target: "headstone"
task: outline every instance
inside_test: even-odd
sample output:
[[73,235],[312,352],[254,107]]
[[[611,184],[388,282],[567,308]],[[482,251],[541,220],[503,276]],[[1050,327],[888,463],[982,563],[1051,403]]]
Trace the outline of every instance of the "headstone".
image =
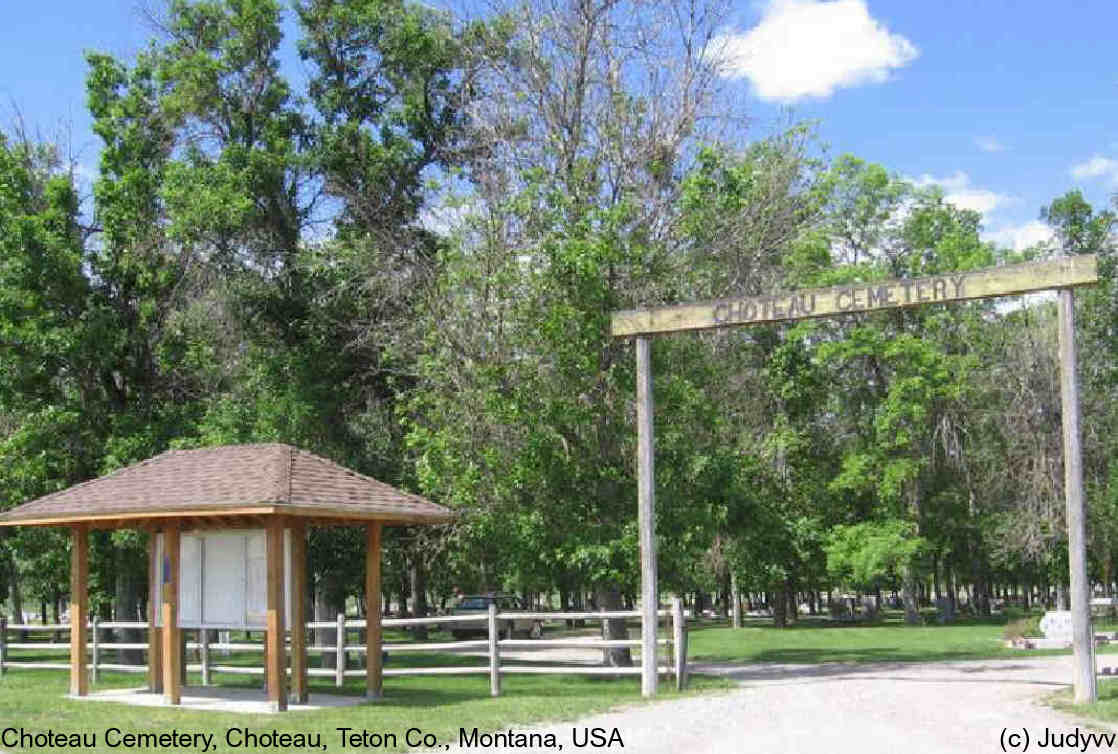
[[1038,625],[1047,639],[1070,642],[1073,640],[1072,621],[1072,611],[1057,610],[1059,611],[1047,611]]
[[954,608],[950,599],[941,597],[935,600],[935,605],[937,612],[937,619],[938,623],[943,624],[953,622],[954,618]]
[[871,597],[865,597],[862,601],[862,612],[865,620],[876,620],[878,610],[876,600]]

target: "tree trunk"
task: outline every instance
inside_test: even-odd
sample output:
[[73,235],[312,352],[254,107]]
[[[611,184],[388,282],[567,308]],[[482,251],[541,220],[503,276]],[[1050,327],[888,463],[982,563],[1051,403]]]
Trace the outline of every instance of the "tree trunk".
[[990,588],[989,577],[985,563],[980,561],[976,563],[975,574],[975,581],[976,615],[988,616],[991,614],[990,605]]
[[[330,588],[324,579],[320,578],[316,581],[314,592],[314,606],[313,611],[315,622],[324,622],[335,623],[338,614],[344,612],[344,605],[339,605],[336,599],[332,600],[334,590]],[[316,646],[335,648],[337,639],[337,631],[335,627],[314,629],[314,642]],[[335,652],[321,652],[321,668],[336,668],[336,658]]]
[[[123,547],[115,549],[116,571],[113,618],[117,621],[124,622],[136,621],[139,617],[139,603],[146,579],[141,578],[143,571],[138,571],[130,561],[129,554]],[[144,633],[138,629],[124,628],[112,632],[116,641],[122,643],[143,643]],[[144,651],[135,649],[117,650],[118,662],[122,664],[139,665],[144,662]]]
[[[597,593],[598,600],[603,609],[607,611],[616,611],[622,609],[621,590],[614,585],[600,587]],[[633,663],[630,648],[608,648],[603,651],[603,664],[612,667],[631,667]],[[624,619],[610,619],[602,622],[602,638],[608,640],[624,640],[629,638]]]
[[[23,624],[24,622],[22,595],[20,585],[20,576],[18,568],[13,560],[9,562],[11,610],[11,622],[17,624]],[[26,631],[19,632],[19,641],[26,642],[28,635]]]
[[787,624],[787,603],[782,591],[772,592],[770,603],[775,628],[785,628]]
[[916,599],[916,580],[914,571],[909,568],[905,568],[902,578],[902,601],[904,606],[906,623],[912,625],[922,623]]
[[[409,564],[409,571],[411,591],[411,596],[414,618],[427,617],[427,606],[425,590],[426,575],[419,557],[412,557]],[[413,636],[416,640],[423,641],[428,638],[428,628],[424,625],[418,625],[414,627]]]
[[790,624],[795,624],[798,620],[798,608],[795,585],[793,579],[789,578],[784,581],[783,592],[781,598],[786,606],[786,621]]
[[[52,603],[52,622],[56,625],[61,625],[61,595],[56,589],[53,594]],[[62,642],[62,636],[60,631],[55,631],[53,642]]]
[[732,616],[732,628],[742,628],[741,602],[736,573],[732,572],[730,576],[731,583],[730,588],[730,593]]

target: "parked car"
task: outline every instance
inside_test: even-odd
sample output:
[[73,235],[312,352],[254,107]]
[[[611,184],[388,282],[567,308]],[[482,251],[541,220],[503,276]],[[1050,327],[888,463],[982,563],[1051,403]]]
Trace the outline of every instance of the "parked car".
[[[449,611],[449,615],[470,615],[487,613],[491,603],[496,603],[498,612],[505,613],[526,612],[526,608],[516,597],[509,595],[470,595],[461,597],[456,605]],[[524,619],[506,619],[498,621],[498,631],[506,637],[511,637],[514,632],[525,633],[532,639],[542,638],[543,628],[542,620],[526,618]],[[488,631],[487,623],[479,621],[449,622],[446,627],[457,640],[471,635],[480,634],[485,635]]]

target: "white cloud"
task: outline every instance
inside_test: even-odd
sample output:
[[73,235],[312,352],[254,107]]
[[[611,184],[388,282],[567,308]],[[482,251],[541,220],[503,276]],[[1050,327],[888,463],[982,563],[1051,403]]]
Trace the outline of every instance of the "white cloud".
[[891,71],[905,66],[919,55],[917,48],[905,37],[891,33],[869,14],[865,0],[769,0],[759,24],[747,32],[726,34],[714,40],[713,49],[719,50],[723,77],[749,79],[757,96],[762,99],[789,102],[811,97],[828,97],[840,88],[887,81]]
[[1118,184],[1118,161],[1101,155],[1095,155],[1086,161],[1073,166],[1070,171],[1072,177],[1078,180],[1106,177],[1113,183]]
[[1051,227],[1045,223],[1038,220],[1033,220],[1022,224],[1006,227],[984,233],[984,238],[1001,246],[1010,248],[1017,252],[1038,244],[1050,242],[1055,238]]
[[991,137],[976,137],[974,141],[977,147],[983,151],[992,153],[997,152],[1001,152],[1006,150],[1006,146],[995,138]]
[[917,187],[936,185],[944,190],[944,200],[960,209],[974,210],[984,215],[1013,202],[1012,196],[973,186],[967,173],[958,171],[947,177],[935,177],[925,173],[912,181]]

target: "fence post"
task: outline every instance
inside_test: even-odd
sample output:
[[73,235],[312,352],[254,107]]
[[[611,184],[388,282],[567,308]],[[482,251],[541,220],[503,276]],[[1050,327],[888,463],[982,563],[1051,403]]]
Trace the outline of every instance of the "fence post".
[[98,670],[100,655],[98,629],[98,619],[94,617],[91,623],[92,645],[92,660],[90,670],[91,683],[97,683],[98,679]]
[[189,655],[187,647],[187,642],[188,630],[179,631],[180,635],[179,659],[180,683],[182,687],[187,687],[188,673],[187,664],[189,659]]
[[4,672],[4,664],[6,655],[7,643],[7,618],[3,616],[0,616],[0,676],[2,676]]
[[686,667],[686,628],[683,615],[682,600],[678,595],[672,598],[672,617],[674,644],[674,671],[677,690],[681,690],[685,687],[687,670]]
[[[263,663],[263,669],[261,691],[266,693],[268,689],[268,665],[265,656]],[[251,634],[246,632],[246,639],[250,639]],[[260,650],[266,653],[266,649],[263,645]],[[264,638],[266,642],[266,633]]]
[[204,687],[210,685],[209,640],[209,630],[205,629],[200,629],[200,652],[201,674],[201,683]]
[[499,645],[499,632],[497,622],[497,607],[494,601],[489,603],[488,610],[488,631],[491,687],[491,696],[496,697],[500,695]]
[[345,624],[345,614],[340,612],[337,616],[336,641],[336,653],[335,657],[336,673],[335,683],[336,687],[342,687],[344,684],[344,673],[346,665],[345,638],[346,629]]

